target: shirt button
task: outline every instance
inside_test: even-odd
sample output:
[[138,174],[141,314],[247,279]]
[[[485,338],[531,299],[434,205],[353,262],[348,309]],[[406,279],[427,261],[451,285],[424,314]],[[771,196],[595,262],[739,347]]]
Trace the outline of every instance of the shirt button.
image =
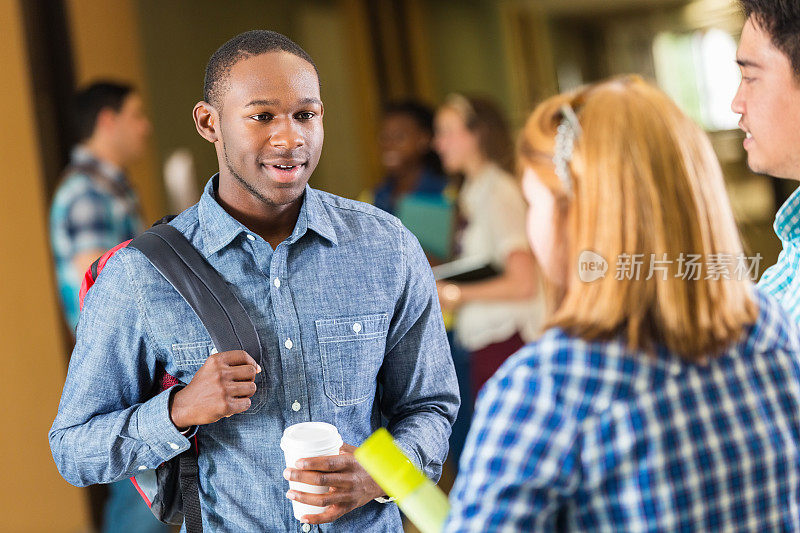
[[255,239],[255,237],[251,234],[247,234],[247,238],[252,241],[256,240]]
[[295,401],[292,405],[291,407],[294,412],[298,412],[301,408],[301,404],[297,401]]
[[168,446],[169,445],[171,449],[176,450],[178,450],[180,446],[177,444],[172,442],[168,442]]
[[138,470],[141,471],[147,470],[147,466],[143,465],[142,465],[138,467]]
[[287,339],[284,344],[284,345],[286,348],[287,349],[292,349],[293,345],[293,341],[292,343],[291,339]]
[[352,328],[355,333],[359,333],[362,329],[362,325],[358,322],[357,322],[353,324]]
[[274,284],[276,288],[280,288],[281,282],[279,278],[275,278],[274,283]]
[[303,524],[302,528],[301,528],[303,532],[307,533],[310,532],[311,528],[312,527],[308,524]]

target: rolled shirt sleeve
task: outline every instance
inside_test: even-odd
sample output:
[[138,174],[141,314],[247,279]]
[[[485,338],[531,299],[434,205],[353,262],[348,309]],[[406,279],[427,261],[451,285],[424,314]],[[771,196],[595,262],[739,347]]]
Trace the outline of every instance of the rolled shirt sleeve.
[[505,265],[508,257],[514,251],[529,251],[530,247],[526,232],[526,206],[520,189],[511,179],[501,179],[496,182],[495,187],[488,196],[486,207],[487,212],[486,221],[490,228],[491,239],[494,244],[492,252],[494,262],[499,265]]

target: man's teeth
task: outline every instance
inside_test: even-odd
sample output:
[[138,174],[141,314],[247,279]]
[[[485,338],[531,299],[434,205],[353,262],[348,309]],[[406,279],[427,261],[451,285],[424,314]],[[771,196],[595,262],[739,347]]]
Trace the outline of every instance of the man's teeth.
[[752,138],[752,134],[750,132],[746,132],[746,137],[747,139],[751,139]]
[[274,165],[275,167],[280,169],[283,170],[289,170],[295,168],[295,166],[278,165]]

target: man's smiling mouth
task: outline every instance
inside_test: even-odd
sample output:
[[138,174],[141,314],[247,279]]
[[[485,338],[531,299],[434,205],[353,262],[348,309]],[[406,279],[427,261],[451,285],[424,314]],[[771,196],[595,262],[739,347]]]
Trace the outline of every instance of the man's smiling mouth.
[[261,165],[267,172],[271,179],[278,183],[289,184],[296,182],[299,177],[302,170],[306,165],[305,161],[294,160],[274,161],[264,162]]

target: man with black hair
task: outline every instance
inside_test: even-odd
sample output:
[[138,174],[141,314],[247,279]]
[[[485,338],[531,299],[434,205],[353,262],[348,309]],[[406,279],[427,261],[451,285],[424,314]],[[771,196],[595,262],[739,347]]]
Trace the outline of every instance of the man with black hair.
[[[800,180],[800,3],[795,0],[739,0],[747,19],[743,29],[737,55],[737,62],[741,69],[742,81],[732,105],[733,111],[741,115],[740,126],[746,134],[744,145],[750,167],[753,171],[785,179]],[[759,284],[778,298],[796,321],[800,322],[800,278],[797,273],[800,262],[800,191],[796,191],[785,203],[776,214],[775,230],[783,245],[777,264],[766,270]]]
[[[447,452],[447,439],[460,401],[432,274],[417,240],[394,217],[374,207],[315,190],[306,185],[319,160],[323,141],[323,109],[318,73],[310,57],[288,38],[271,31],[253,31],[236,36],[212,55],[206,73],[204,99],[193,108],[196,130],[215,147],[220,170],[207,184],[200,201],[169,223],[182,232],[229,284],[254,322],[263,354],[259,361],[244,351],[219,352],[193,311],[139,251],[125,247],[113,256],[86,297],[64,393],[49,437],[59,472],[72,484],[108,483],[157,466],[190,448],[188,438],[197,437],[200,498],[204,528],[209,531],[402,531],[399,511],[351,454],[380,424],[383,416],[400,447],[429,477],[437,479]],[[303,460],[287,469],[279,443],[285,427],[308,420],[335,424],[345,443],[337,456]],[[159,367],[185,383],[151,396]],[[326,508],[324,512],[295,520],[289,499]],[[331,487],[325,495],[288,491],[288,480]]]
[[[75,332],[79,315],[79,291],[84,272],[95,259],[117,244],[133,237],[142,230],[138,198],[125,176],[125,168],[143,156],[150,130],[150,124],[144,112],[141,98],[129,84],[103,80],[84,87],[74,95],[71,112],[77,145],[72,152],[70,162],[55,193],[50,212],[50,236],[62,309],[71,332]],[[103,515],[103,532],[159,533],[168,531],[140,502],[141,498],[129,481],[111,484]]]
[[138,198],[127,180],[125,169],[143,156],[151,129],[151,125],[144,112],[142,100],[130,85],[109,81],[95,82],[81,89],[74,94],[72,111],[73,133],[77,143],[71,154],[71,159],[55,192],[50,214],[50,233],[63,309],[70,328],[74,333],[78,320],[78,294],[83,274],[91,263],[108,249],[140,232],[142,228]]

